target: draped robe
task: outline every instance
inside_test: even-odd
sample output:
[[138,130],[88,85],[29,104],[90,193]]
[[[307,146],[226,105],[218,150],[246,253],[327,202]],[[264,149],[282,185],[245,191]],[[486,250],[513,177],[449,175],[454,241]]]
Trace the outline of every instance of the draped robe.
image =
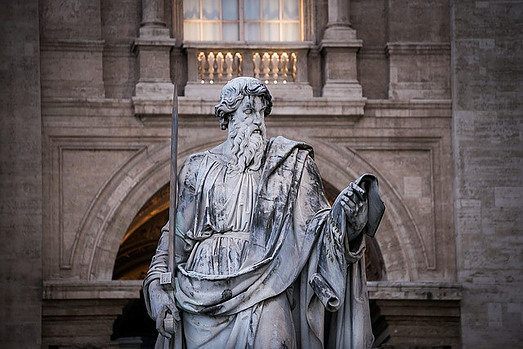
[[[254,180],[255,194],[246,233],[241,230],[236,238],[226,240],[234,245],[232,250],[241,251],[237,256],[215,256],[218,264],[220,258],[231,259],[234,265],[225,272],[223,267],[217,272],[193,262],[200,259],[198,252],[215,235],[234,237],[236,226],[224,223],[219,211],[222,204],[209,190],[209,185],[221,174],[219,157],[209,151],[189,156],[181,170],[179,178],[180,193],[177,210],[176,243],[176,257],[179,265],[176,273],[174,299],[182,314],[182,321],[176,334],[178,346],[196,347],[215,344],[204,338],[214,338],[224,347],[257,347],[267,345],[259,332],[259,321],[275,302],[293,310],[291,321],[295,342],[290,345],[305,348],[370,348],[373,343],[363,258],[365,246],[363,234],[366,228],[349,242],[347,217],[333,217],[330,206],[324,194],[321,178],[314,162],[312,148],[305,144],[278,137],[270,140],[266,148],[263,168],[259,177]],[[150,314],[149,284],[168,269],[168,238],[165,226],[144,284],[146,304]],[[227,251],[227,245],[221,246],[215,244],[212,248],[208,246],[202,250]],[[165,346],[169,340],[159,335],[157,347]]]

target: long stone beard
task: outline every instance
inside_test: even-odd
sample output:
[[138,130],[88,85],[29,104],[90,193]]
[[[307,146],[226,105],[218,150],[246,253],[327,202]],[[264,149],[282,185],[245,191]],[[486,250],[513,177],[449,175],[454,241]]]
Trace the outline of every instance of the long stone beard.
[[240,125],[235,125],[234,129],[230,132],[229,137],[231,141],[233,158],[235,163],[230,164],[232,169],[241,172],[245,172],[246,169],[257,171],[261,168],[263,158],[265,141],[264,136],[265,130],[262,126],[261,134],[252,132],[258,128],[253,125],[245,127],[237,127]]

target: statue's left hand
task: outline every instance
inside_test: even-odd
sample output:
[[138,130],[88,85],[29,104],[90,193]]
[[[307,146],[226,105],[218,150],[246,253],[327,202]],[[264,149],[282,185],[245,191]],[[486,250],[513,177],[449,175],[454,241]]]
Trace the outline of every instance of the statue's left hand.
[[339,202],[343,209],[347,219],[355,233],[359,233],[366,225],[368,217],[368,204],[367,195],[364,189],[363,189],[354,183],[350,183],[350,185],[341,192],[339,198]]

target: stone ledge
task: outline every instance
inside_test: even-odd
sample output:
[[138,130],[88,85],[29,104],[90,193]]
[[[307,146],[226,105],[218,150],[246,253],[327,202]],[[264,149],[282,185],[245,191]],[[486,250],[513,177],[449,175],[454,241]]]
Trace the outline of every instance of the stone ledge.
[[461,292],[462,288],[459,283],[443,282],[407,282],[369,281],[367,284],[370,299],[375,300],[431,300],[454,301],[458,301],[463,297]]
[[[132,101],[128,99],[91,98],[74,98],[49,97],[45,98],[42,98],[42,107],[44,118],[50,116],[65,116],[69,118],[82,117],[98,117],[102,116],[125,117],[132,116]],[[126,110],[126,112],[121,111]]]
[[58,51],[89,52],[101,52],[104,50],[105,40],[54,40],[52,41],[42,41],[40,45],[42,51]]
[[120,280],[100,281],[44,281],[43,286],[43,300],[69,300],[92,299],[136,299],[140,298],[140,291],[142,287],[142,280],[132,280],[124,281]]
[[309,41],[297,42],[273,42],[269,43],[265,42],[247,42],[243,41],[231,42],[231,43],[215,41],[216,42],[183,41],[183,48],[188,49],[217,49],[234,50],[257,49],[270,50],[293,49],[299,50],[300,49],[308,49],[314,46],[313,42]]
[[[381,100],[364,98],[351,100],[349,99],[322,97],[316,97],[304,99],[291,99],[275,97],[273,101],[274,107],[271,115],[300,117],[301,116],[339,116],[358,118],[363,116],[363,109],[365,109],[365,115],[371,117],[438,117],[451,118],[451,99],[431,100],[414,99],[407,101],[396,101],[385,99]],[[149,99],[134,97],[130,99],[86,98],[42,98],[42,106],[44,116],[65,116],[70,117],[109,116],[128,117],[134,115],[144,120],[163,119],[169,123],[172,112],[172,98],[156,99]],[[214,105],[218,102],[217,98],[184,97],[179,96],[179,116],[214,116]],[[121,110],[127,110],[124,114]]]
[[377,117],[426,117],[430,118],[439,117],[452,118],[452,101],[449,99],[413,99],[406,101],[398,101],[386,99],[381,100],[368,100],[365,106],[365,115]]
[[[43,285],[43,299],[49,300],[82,299],[106,299],[139,298],[139,294],[142,287],[142,280],[131,280],[125,281],[121,280],[101,281],[76,281],[45,281]],[[443,282],[405,282],[383,281],[369,281],[367,283],[370,299],[375,300],[379,299],[388,300],[461,300],[462,296],[461,292],[462,288],[459,283]]]
[[396,55],[450,55],[450,42],[388,42],[385,46],[385,51],[387,56]]
[[[298,117],[303,116],[339,116],[357,119],[363,116],[366,99],[345,100],[340,98],[333,98],[319,97],[304,99],[281,99],[276,97],[273,101],[274,106],[271,115],[278,116],[294,116]],[[172,101],[168,99],[162,100],[148,100],[133,98],[135,115],[141,119],[145,124],[153,119],[162,119],[169,118],[166,122],[170,122],[172,111]],[[209,99],[189,97],[179,97],[178,101],[179,105],[178,111],[179,115],[195,116],[205,115],[214,116],[214,107],[218,101],[217,99]]]

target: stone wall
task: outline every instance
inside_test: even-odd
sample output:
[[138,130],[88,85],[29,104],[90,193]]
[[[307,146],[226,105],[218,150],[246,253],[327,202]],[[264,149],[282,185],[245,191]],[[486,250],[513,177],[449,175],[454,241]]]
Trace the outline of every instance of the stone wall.
[[523,14],[523,1],[454,1],[452,5],[453,27],[453,116],[455,171],[455,206],[458,279],[463,284],[462,315],[462,339],[464,348],[499,348],[518,347],[523,343],[522,312],[522,255],[523,243],[522,226],[523,191],[522,136],[523,127],[522,108],[522,93],[523,79],[521,59],[523,55],[521,21]]
[[42,232],[42,187],[40,85],[38,0],[2,2],[2,9],[0,13],[0,79],[1,83],[0,92],[0,225],[1,238],[0,251],[0,340],[2,348],[39,348],[41,341],[41,319],[42,265],[41,254]]
[[[270,135],[283,135],[313,144],[322,177],[338,191],[363,171],[378,173],[387,211],[376,238],[386,269],[383,280],[370,284],[370,294],[382,327],[377,341],[385,347],[460,347],[468,348],[515,347],[523,341],[521,291],[522,206],[521,137],[521,28],[522,2],[468,1],[426,1],[340,0],[303,3],[317,15],[308,31],[312,31],[308,64],[308,78],[315,97],[290,94],[275,97],[273,114],[266,120]],[[30,0],[3,5],[0,15],[2,34],[0,45],[1,108],[0,131],[0,228],[3,235],[0,250],[0,342],[7,348],[67,347],[73,345],[117,346],[111,341],[112,323],[129,299],[138,299],[140,283],[112,280],[112,271],[119,246],[130,223],[146,201],[168,182],[169,152],[170,79],[186,82],[188,61],[180,40],[181,19],[169,17],[179,12],[182,1],[164,1],[165,25],[158,28],[143,23],[141,0],[92,0],[78,1]],[[212,115],[216,99],[186,95],[182,83],[180,101],[180,163],[186,155],[218,144],[224,137]],[[341,4],[350,14],[350,30],[344,17],[329,8],[329,3]],[[342,25],[324,29],[330,18],[342,20]],[[342,80],[346,63],[350,63],[350,80]]]

